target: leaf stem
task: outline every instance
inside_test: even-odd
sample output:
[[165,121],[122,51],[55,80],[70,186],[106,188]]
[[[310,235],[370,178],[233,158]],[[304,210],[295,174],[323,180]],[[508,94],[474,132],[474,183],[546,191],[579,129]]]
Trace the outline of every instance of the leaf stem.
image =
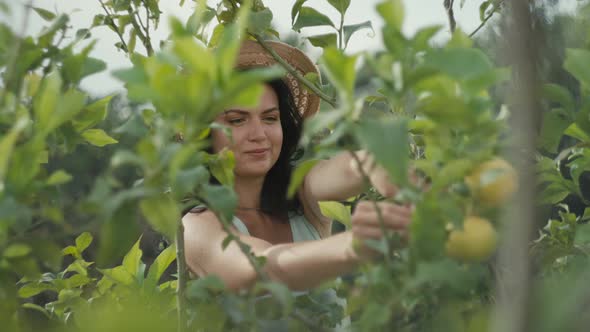
[[502,0],[495,4],[493,10],[489,13],[475,30],[469,34],[469,37],[473,37],[480,29],[482,29],[491,17],[496,13],[498,8],[503,4],[504,0]]
[[337,107],[337,104],[335,100],[327,95],[318,88],[311,82],[302,75],[287,62],[278,55],[263,39],[260,35],[255,34],[251,34],[264,49],[284,68],[299,81],[314,93],[333,107]]
[[[153,55],[154,51],[149,37],[147,37],[142,28],[143,24],[140,25],[136,17],[139,18],[139,15],[136,10],[135,12],[137,15],[135,15],[133,10],[129,7],[128,12],[130,15],[131,19],[131,23],[135,29],[137,35],[146,49],[147,55],[149,56]],[[139,22],[141,22],[140,18]]]
[[259,278],[263,281],[268,281],[270,280],[266,273],[262,269],[256,261],[253,256],[250,250],[248,245],[243,242],[236,236],[234,236],[228,225],[229,225],[229,221],[219,213],[216,211],[212,211],[221,222],[222,227],[227,234],[232,237],[232,241],[236,242],[239,248],[242,252],[247,258],[254,269]]
[[183,332],[187,331],[187,319],[186,315],[187,307],[186,295],[185,295],[188,276],[188,271],[185,258],[184,237],[184,229],[182,220],[178,222],[176,237],[176,245],[177,267],[178,278],[177,297],[177,302],[178,332]]
[[454,15],[453,7],[454,3],[454,0],[444,0],[444,6],[447,12],[451,33],[455,33],[454,32],[456,28],[456,21]]
[[105,13],[107,14],[108,22],[107,24],[111,26],[115,31],[119,38],[122,44],[124,52],[128,53],[129,52],[128,47],[118,27],[115,23],[113,18],[113,14],[109,12],[104,3],[102,0],[98,0]]
[[[386,230],[384,221],[382,213],[376,202],[374,198],[370,197],[370,201],[371,201],[375,209],[377,214],[380,227],[382,232],[385,239],[386,247],[385,259],[388,266],[392,261],[392,254],[390,248],[392,247],[390,238]],[[371,184],[369,175],[365,172],[362,166],[362,162],[359,158],[354,152],[349,150],[349,152],[355,161],[360,172],[366,185],[370,186]]]

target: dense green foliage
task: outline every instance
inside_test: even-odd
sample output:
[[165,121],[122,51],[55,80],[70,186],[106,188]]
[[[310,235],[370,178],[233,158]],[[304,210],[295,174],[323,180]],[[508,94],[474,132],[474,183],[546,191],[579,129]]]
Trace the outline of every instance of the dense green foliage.
[[[246,72],[233,71],[240,37],[261,41],[279,36],[271,25],[273,14],[261,1],[221,1],[212,9],[202,0],[180,5],[195,9],[188,22],[170,21],[171,35],[166,41],[153,41],[150,34],[158,28],[161,14],[157,0],[113,0],[101,2],[104,12],[95,14],[92,25],[73,32],[67,16],[41,8],[27,8],[27,13],[46,20],[48,27],[34,36],[21,36],[5,24],[0,24],[0,135],[0,320],[9,331],[49,330],[122,331],[142,329],[207,331],[258,330],[267,318],[287,318],[293,330],[330,328],[349,315],[354,330],[437,331],[488,331],[496,290],[503,287],[495,256],[468,262],[447,255],[449,233],[463,229],[463,221],[472,215],[484,218],[498,231],[519,220],[506,220],[500,208],[507,204],[492,204],[467,180],[481,164],[509,150],[519,129],[511,127],[511,113],[520,111],[504,104],[512,72],[499,56],[490,56],[488,45],[503,38],[489,33],[477,42],[458,29],[446,43],[435,46],[431,41],[441,26],[425,27],[410,36],[403,34],[404,10],[401,0],[385,0],[375,8],[384,21],[382,32],[384,49],[374,53],[351,54],[345,51],[352,35],[364,29],[373,29],[371,22],[357,22],[348,11],[350,0],[327,0],[339,12],[338,22],[299,0],[291,8],[293,31],[323,26],[333,27],[333,32],[309,37],[310,44],[323,49],[319,64],[325,77],[302,77],[307,85],[322,93],[322,111],[306,123],[302,146],[305,150],[292,179],[292,192],[315,161],[342,151],[369,150],[401,188],[394,200],[416,205],[408,246],[394,233],[369,244],[384,255],[382,260],[364,266],[356,273],[327,284],[349,302],[345,313],[337,305],[321,303],[320,289],[295,297],[284,285],[262,278],[251,291],[239,294],[228,293],[219,279],[212,277],[188,280],[183,261],[172,271],[176,257],[183,258],[180,217],[188,207],[207,203],[227,228],[235,206],[232,153],[207,154],[209,126],[216,114],[231,105],[252,105],[262,92],[262,82],[282,76],[286,69],[279,66]],[[576,17],[545,18],[550,32],[561,31],[559,24],[575,27],[577,38],[546,33],[547,48],[556,52],[539,64],[543,105],[537,151],[523,151],[520,158],[537,161],[540,210],[550,211],[537,221],[539,237],[530,247],[534,266],[533,323],[534,331],[583,330],[590,323],[585,312],[590,295],[584,283],[590,272],[590,198],[588,177],[590,158],[590,5],[583,1]],[[112,73],[125,84],[126,95],[95,98],[78,88],[83,78],[106,69],[106,63],[91,56],[93,28],[106,26],[112,30],[114,47],[130,58],[134,66]],[[372,188],[347,202],[321,202],[324,213],[349,227],[351,209],[360,200],[383,200]],[[482,1],[481,19],[503,14],[503,1]],[[249,253],[249,247],[230,234],[223,245],[235,240],[259,271],[265,260]],[[359,64],[365,76],[372,77],[368,86],[358,87]],[[502,176],[492,171],[481,175],[488,184]],[[408,171],[416,170],[422,180],[409,182]],[[255,295],[263,290],[273,295],[261,301]],[[11,6],[0,0],[0,9],[10,15]],[[531,12],[549,11],[542,5],[531,5]],[[211,173],[222,185],[210,184]]]

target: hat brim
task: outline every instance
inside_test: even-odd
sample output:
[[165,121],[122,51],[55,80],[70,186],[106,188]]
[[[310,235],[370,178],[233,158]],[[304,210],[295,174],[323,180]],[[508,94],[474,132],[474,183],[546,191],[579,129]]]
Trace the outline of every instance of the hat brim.
[[[310,91],[291,74],[287,73],[284,79],[283,79],[292,94],[295,105],[303,118],[307,118],[318,112],[320,107],[320,98],[314,93]],[[247,40],[242,43],[237,61],[236,68],[241,69],[272,66],[278,63],[257,41]],[[276,53],[302,75],[310,73],[314,73],[319,76],[319,71],[312,61],[300,50],[285,43],[273,41],[267,41],[266,44],[272,48]]]

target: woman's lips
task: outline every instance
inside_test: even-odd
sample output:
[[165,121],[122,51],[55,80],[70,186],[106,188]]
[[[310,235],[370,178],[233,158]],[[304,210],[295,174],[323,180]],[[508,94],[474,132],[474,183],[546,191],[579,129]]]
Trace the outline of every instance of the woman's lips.
[[263,156],[271,149],[266,148],[264,149],[257,149],[246,151],[245,153],[252,156],[259,157]]

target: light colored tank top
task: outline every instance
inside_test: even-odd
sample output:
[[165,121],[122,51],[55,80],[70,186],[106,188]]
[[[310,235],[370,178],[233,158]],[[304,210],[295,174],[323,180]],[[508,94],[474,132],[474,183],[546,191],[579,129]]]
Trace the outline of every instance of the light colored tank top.
[[[293,242],[298,242],[314,240],[319,240],[320,236],[316,229],[308,222],[303,214],[289,213],[289,221],[293,238]],[[346,299],[340,298],[337,295],[335,289],[325,289],[320,295],[319,300],[323,303],[334,303],[341,306],[345,311],[347,303]],[[287,331],[288,327],[287,322],[282,320],[269,320],[263,322],[263,331]],[[246,226],[240,219],[234,216],[232,223],[240,233],[250,235]],[[346,317],[333,331],[347,331],[350,324],[350,318]],[[292,291],[293,295],[297,297],[308,294],[310,292],[304,291]],[[260,296],[261,299],[267,296]],[[318,301],[318,298],[313,299]]]
[[[313,240],[319,240],[320,236],[316,229],[308,222],[304,215],[300,214],[293,213],[289,213],[289,221],[293,237],[293,242],[299,242]],[[238,218],[235,215],[232,222],[239,232],[243,234],[250,235],[247,228],[243,222]]]

